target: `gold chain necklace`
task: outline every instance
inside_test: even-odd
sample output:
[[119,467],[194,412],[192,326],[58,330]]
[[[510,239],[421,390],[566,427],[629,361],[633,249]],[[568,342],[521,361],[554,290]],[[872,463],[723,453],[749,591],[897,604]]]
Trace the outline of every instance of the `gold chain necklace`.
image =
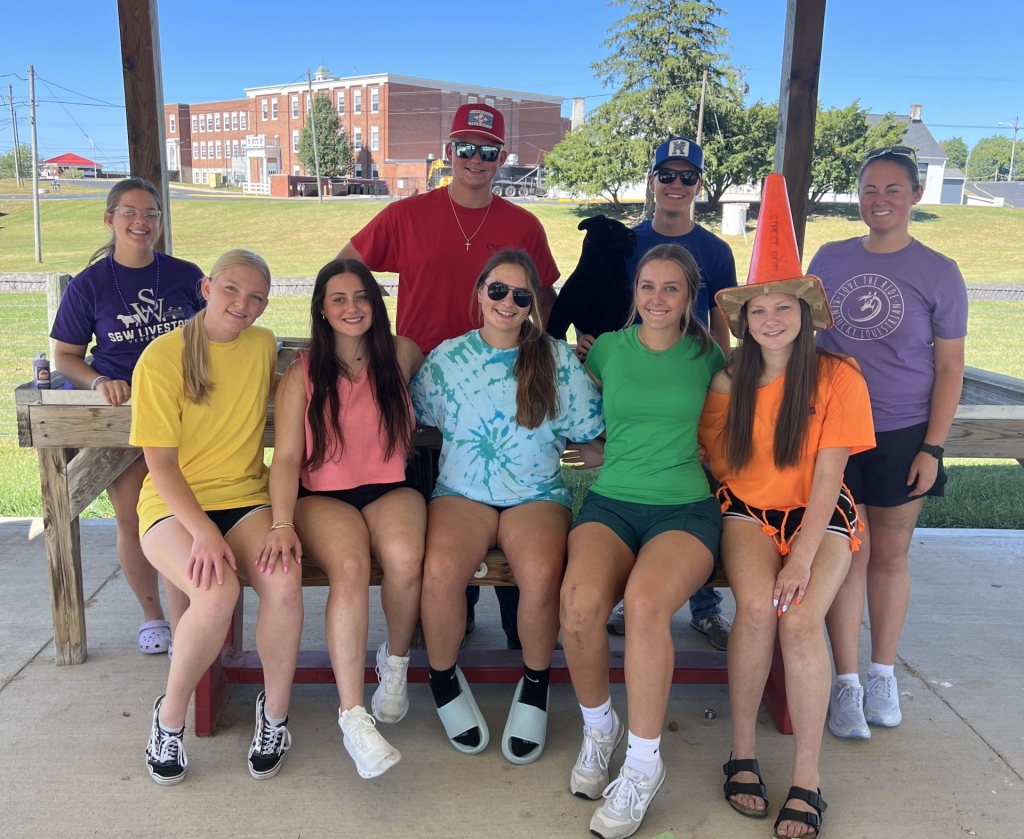
[[487,219],[490,207],[493,201],[493,196],[491,194],[484,217],[477,229],[471,236],[467,236],[455,209],[454,202],[451,197],[450,188],[446,190],[452,210],[461,233],[465,241],[466,250],[468,251],[471,246],[471,240],[479,233]]

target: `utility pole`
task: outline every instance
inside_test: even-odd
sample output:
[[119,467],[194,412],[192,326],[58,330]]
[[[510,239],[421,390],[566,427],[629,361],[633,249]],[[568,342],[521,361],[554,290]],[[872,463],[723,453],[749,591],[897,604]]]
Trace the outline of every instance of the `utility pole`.
[[[703,73],[699,110],[696,141],[698,146],[702,146],[702,139],[706,89],[708,72],[706,68]],[[695,217],[695,208],[696,200],[690,203],[690,218],[692,221]]]
[[317,137],[315,123],[315,110],[313,92],[311,82],[311,75],[309,69],[307,69],[307,78],[309,94],[309,109],[308,114],[311,126],[314,151],[314,157],[316,173],[317,191],[320,204],[323,205],[323,199],[318,151]]
[[1014,135],[1011,148],[1011,156],[1009,166],[1008,181],[1012,183],[1013,179],[1015,156],[1015,149],[1018,131],[1019,131],[1019,115],[1012,124],[1010,123],[999,122],[998,125],[1012,127],[1014,130]]
[[9,101],[12,125],[12,130],[14,149],[14,164],[17,186],[22,187],[22,179],[20,171],[20,149],[17,130],[16,116],[13,101],[13,88],[11,84],[8,85],[9,95]]
[[37,128],[34,77],[34,66],[30,64],[28,68],[29,80],[30,112],[31,140],[32,186],[34,224],[35,258],[36,263],[42,263],[40,212],[39,199],[39,178]]

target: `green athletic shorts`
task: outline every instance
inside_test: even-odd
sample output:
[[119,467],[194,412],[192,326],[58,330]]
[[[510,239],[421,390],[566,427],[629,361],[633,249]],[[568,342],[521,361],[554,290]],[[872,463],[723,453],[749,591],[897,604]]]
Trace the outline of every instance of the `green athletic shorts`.
[[612,530],[636,556],[645,544],[664,532],[679,531],[692,535],[709,549],[717,566],[722,529],[720,503],[713,496],[696,503],[677,505],[653,505],[620,501],[605,497],[591,490],[586,497],[572,528],[591,522],[603,524]]

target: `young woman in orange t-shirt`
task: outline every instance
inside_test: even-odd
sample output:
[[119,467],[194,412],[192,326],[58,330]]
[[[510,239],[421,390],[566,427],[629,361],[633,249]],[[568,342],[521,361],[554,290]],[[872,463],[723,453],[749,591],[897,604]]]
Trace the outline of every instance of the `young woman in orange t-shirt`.
[[[725,799],[739,812],[757,818],[768,816],[768,802],[755,754],[756,717],[772,660],[776,631],[781,641],[796,751],[792,784],[775,825],[775,837],[816,837],[826,803],[820,798],[818,760],[831,680],[831,668],[824,636],[824,617],[849,568],[852,552],[858,547],[856,505],[841,481],[848,455],[874,446],[866,383],[852,360],[816,348],[813,329],[825,325],[828,311],[820,285],[805,277],[781,282],[759,283],[722,292],[722,306],[740,343],[729,364],[713,378],[700,424],[700,440],[707,450],[714,475],[719,479],[723,514],[722,560],[738,606],[728,649],[730,699],[733,719],[732,753],[726,767]],[[822,314],[812,318],[812,306]]]

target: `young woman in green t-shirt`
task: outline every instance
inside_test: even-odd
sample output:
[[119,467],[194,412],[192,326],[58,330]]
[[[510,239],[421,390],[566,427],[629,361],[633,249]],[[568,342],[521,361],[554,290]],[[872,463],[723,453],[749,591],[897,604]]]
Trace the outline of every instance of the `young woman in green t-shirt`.
[[[724,364],[724,356],[692,309],[699,286],[699,270],[691,255],[682,247],[672,244],[651,248],[638,264],[630,325],[639,313],[641,324],[598,337],[587,358],[587,370],[603,392],[607,435],[603,468],[569,534],[569,559],[561,594],[561,623],[567,664],[584,717],[584,742],[569,783],[572,794],[589,799],[607,798],[594,815],[589,829],[604,839],[621,839],[636,832],[666,773],[658,749],[675,661],[669,620],[714,573],[721,531],[720,507],[712,496],[698,456],[697,428],[710,379]],[[628,751],[619,777],[609,785],[608,762],[623,736],[624,726],[611,707],[608,672],[610,654],[605,624],[616,602],[626,602],[626,683],[629,700]]]

